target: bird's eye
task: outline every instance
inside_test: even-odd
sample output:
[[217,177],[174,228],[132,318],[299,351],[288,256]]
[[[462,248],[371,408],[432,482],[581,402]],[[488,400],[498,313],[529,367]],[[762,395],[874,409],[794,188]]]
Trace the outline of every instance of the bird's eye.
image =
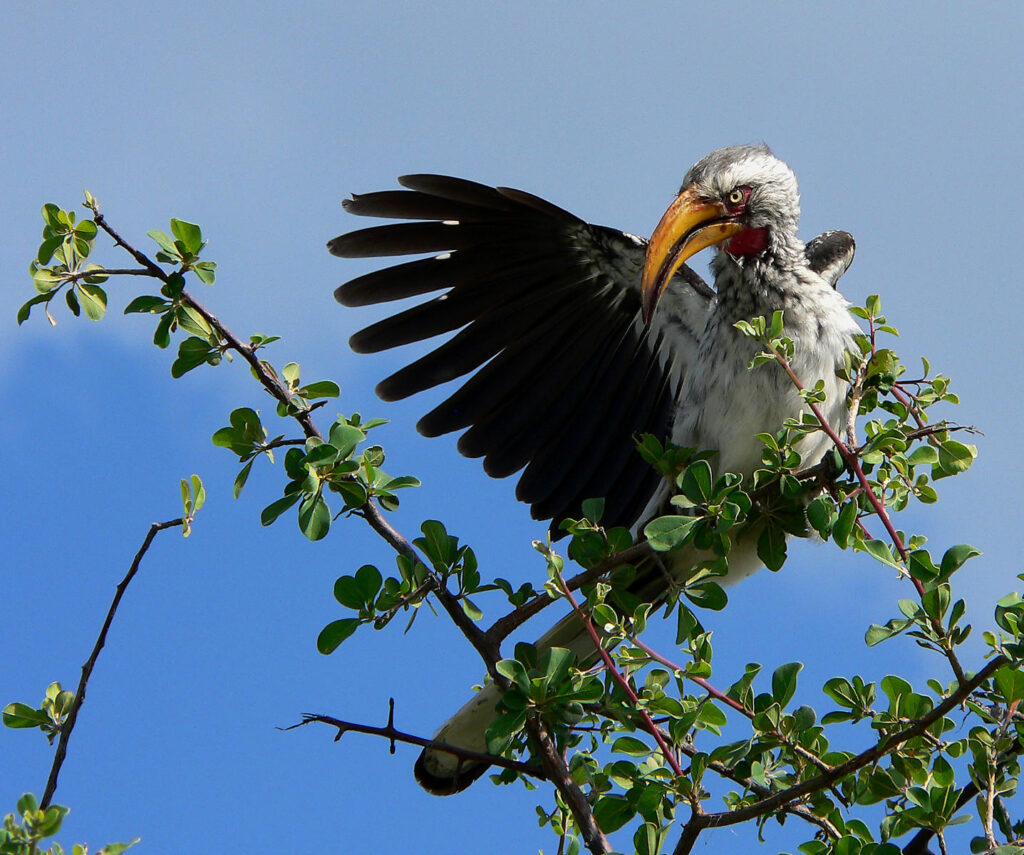
[[727,198],[728,203],[732,206],[737,206],[744,202],[745,195],[742,189],[736,188],[730,192]]

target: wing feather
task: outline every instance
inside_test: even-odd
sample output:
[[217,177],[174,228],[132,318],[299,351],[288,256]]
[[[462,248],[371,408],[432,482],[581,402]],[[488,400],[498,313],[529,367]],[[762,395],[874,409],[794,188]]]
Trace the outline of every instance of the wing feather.
[[455,391],[418,421],[419,432],[432,436],[468,428],[458,442],[460,453],[483,458],[485,471],[499,478],[523,470],[516,492],[541,520],[579,514],[582,499],[606,496],[606,525],[632,525],[656,490],[659,478],[634,451],[634,436],[645,431],[665,437],[671,426],[680,384],[694,341],[713,304],[714,294],[692,270],[684,267],[672,284],[688,314],[672,335],[657,321],[648,329],[639,321],[639,279],[646,243],[628,234],[587,223],[563,209],[523,191],[442,176],[421,174],[400,177],[403,189],[357,195],[345,202],[346,211],[361,216],[416,220],[361,229],[333,239],[329,251],[343,257],[386,257],[425,253],[442,254],[401,263],[357,277],[335,290],[339,303],[360,306],[443,292],[431,299],[379,321],[352,335],[351,345],[357,352],[375,352],[453,332],[454,336],[382,381],[377,392],[386,400],[399,399],[469,375]]

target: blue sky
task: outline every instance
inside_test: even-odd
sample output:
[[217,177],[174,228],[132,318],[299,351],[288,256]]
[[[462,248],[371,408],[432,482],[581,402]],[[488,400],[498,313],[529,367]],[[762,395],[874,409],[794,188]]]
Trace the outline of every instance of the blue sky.
[[[802,185],[805,239],[827,228],[846,228],[858,238],[858,258],[841,285],[853,302],[880,292],[908,361],[922,354],[955,379],[963,404],[952,416],[983,428],[979,461],[967,476],[942,485],[942,503],[901,521],[941,545],[969,541],[985,551],[960,577],[976,625],[988,627],[990,600],[1014,588],[1024,541],[1013,480],[1020,470],[1021,351],[1022,31],[1024,12],[1014,4],[642,4],[289,3],[97,4],[6,5],[0,13],[0,182],[5,231],[0,246],[0,442],[7,499],[0,519],[6,638],[0,701],[38,702],[50,680],[74,686],[113,592],[150,522],[178,515],[177,479],[198,471],[210,495],[191,539],[162,534],[122,606],[72,740],[56,801],[73,806],[61,839],[102,843],[141,835],[143,851],[303,851],[326,844],[352,851],[555,851],[550,833],[536,828],[531,793],[480,785],[457,799],[429,798],[411,780],[415,752],[356,735],[334,745],[328,730],[277,731],[308,711],[379,723],[393,695],[401,728],[428,734],[482,674],[474,655],[445,621],[424,615],[410,635],[360,633],[329,658],[315,652],[316,633],[342,612],[330,597],[334,578],[370,561],[391,566],[385,546],[353,520],[320,544],[306,543],[291,520],[263,530],[258,511],[281,491],[281,470],[258,466],[240,501],[231,500],[234,460],[208,440],[236,405],[272,409],[238,363],[170,380],[168,355],[152,348],[150,319],[119,315],[136,282],[111,287],[112,314],[100,326],[59,313],[57,330],[38,318],[17,329],[14,311],[32,292],[26,269],[38,243],[42,203],[76,204],[85,186],[99,199],[109,220],[138,244],[173,216],[201,223],[220,277],[200,298],[236,332],[282,335],[270,357],[301,362],[304,376],[341,382],[340,410],[392,419],[381,432],[391,474],[416,473],[425,486],[405,496],[396,524],[411,535],[425,518],[439,518],[476,549],[485,572],[521,580],[542,578],[543,567],[529,544],[544,531],[513,498],[513,480],[492,482],[447,439],[425,441],[412,426],[440,395],[384,405],[371,389],[411,353],[356,357],[346,339],[381,313],[338,307],[331,291],[374,264],[330,258],[325,240],[360,224],[339,208],[347,193],[389,188],[402,172],[444,172],[533,191],[595,222],[649,234],[691,162],[719,145],[766,141],[794,167]],[[731,607],[711,621],[723,684],[750,662],[804,661],[800,700],[824,708],[819,685],[834,674],[932,676],[939,666],[902,639],[868,651],[861,640],[868,623],[888,619],[904,589],[875,565],[802,542],[782,574],[761,573],[731,592]],[[3,813],[24,790],[42,791],[51,753],[38,734],[0,731]],[[754,839],[747,830],[722,830],[701,840],[701,852],[734,852]],[[792,823],[771,833],[769,849],[795,848]]]

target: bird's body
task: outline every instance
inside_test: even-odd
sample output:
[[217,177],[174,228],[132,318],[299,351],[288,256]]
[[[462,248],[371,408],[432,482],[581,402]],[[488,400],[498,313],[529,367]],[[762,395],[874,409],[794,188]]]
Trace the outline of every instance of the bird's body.
[[[736,322],[783,311],[786,335],[796,344],[791,367],[808,388],[824,381],[826,417],[835,428],[846,423],[846,385],[835,375],[858,329],[834,285],[853,257],[853,239],[841,232],[826,233],[805,246],[798,237],[799,199],[793,171],[761,145],[719,149],[694,165],[649,243],[628,234],[591,225],[529,194],[434,176],[412,176],[401,180],[410,190],[356,197],[345,206],[357,214],[424,218],[434,221],[373,228],[336,238],[329,246],[338,255],[383,255],[446,250],[442,255],[363,276],[341,287],[336,295],[343,304],[357,305],[450,288],[445,295],[378,323],[352,337],[353,349],[370,352],[465,327],[450,341],[378,385],[384,399],[402,397],[484,367],[420,422],[420,431],[430,436],[468,427],[458,446],[468,456],[483,456],[487,473],[503,477],[524,468],[516,492],[541,520],[578,516],[582,499],[605,497],[605,524],[639,527],[663,510],[670,486],[643,462],[632,446],[636,434],[649,432],[683,446],[717,451],[715,470],[750,476],[761,463],[760,433],[774,433],[806,407],[788,375],[776,364],[747,368],[761,346],[734,327]],[[489,686],[440,728],[437,740],[481,752],[498,693]],[[442,793],[463,789],[486,768],[428,748],[417,763],[417,776],[427,789]],[[570,647],[584,660],[594,652],[571,615],[553,628],[537,645]],[[758,569],[754,532],[739,532],[729,555],[729,582]],[[719,248],[713,260],[714,291],[684,264],[686,257],[711,244]],[[690,545],[665,557],[669,572],[682,580],[705,555]],[[634,586],[645,599],[657,602],[668,588],[660,570]],[[819,461],[828,444],[819,432],[798,445],[805,465]]]

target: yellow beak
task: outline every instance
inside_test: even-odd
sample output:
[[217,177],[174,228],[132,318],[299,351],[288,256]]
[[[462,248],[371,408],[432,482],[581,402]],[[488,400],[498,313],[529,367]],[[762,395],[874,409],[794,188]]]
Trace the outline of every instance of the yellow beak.
[[648,244],[641,283],[644,324],[649,324],[655,309],[668,283],[687,259],[706,247],[720,243],[736,235],[745,228],[740,223],[727,219],[730,215],[722,203],[702,198],[691,188],[678,195],[661,219]]

